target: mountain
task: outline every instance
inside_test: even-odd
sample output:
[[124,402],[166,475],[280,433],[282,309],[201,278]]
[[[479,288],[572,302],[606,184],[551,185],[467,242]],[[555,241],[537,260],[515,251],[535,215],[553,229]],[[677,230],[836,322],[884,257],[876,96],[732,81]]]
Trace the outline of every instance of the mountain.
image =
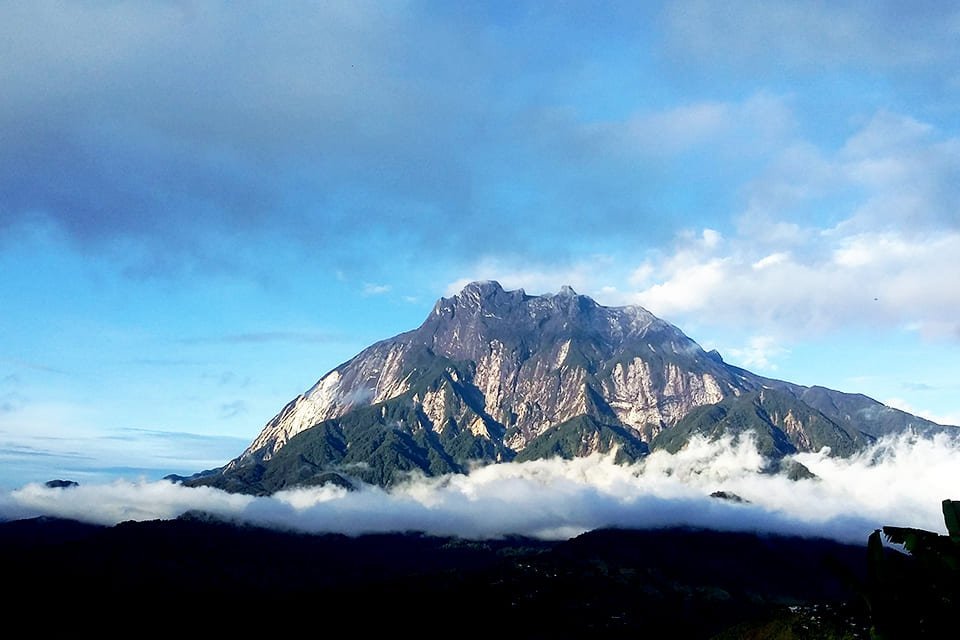
[[388,486],[415,472],[430,475],[464,472],[477,465],[560,456],[568,458],[615,450],[618,462],[634,461],[659,447],[675,452],[696,433],[711,437],[753,431],[762,452],[775,460],[792,453],[829,447],[833,455],[849,455],[888,433],[911,429],[930,432],[945,427],[887,406],[865,396],[769,379],[727,364],[716,351],[707,352],[677,328],[638,306],[606,307],[566,286],[554,295],[532,296],[521,290],[507,291],[494,281],[471,282],[453,297],[439,299],[420,327],[376,343],[320,378],[315,385],[283,407],[242,454],[221,468],[183,480],[187,484],[216,486],[229,491],[263,494],[298,485],[336,483],[350,487],[355,480]]

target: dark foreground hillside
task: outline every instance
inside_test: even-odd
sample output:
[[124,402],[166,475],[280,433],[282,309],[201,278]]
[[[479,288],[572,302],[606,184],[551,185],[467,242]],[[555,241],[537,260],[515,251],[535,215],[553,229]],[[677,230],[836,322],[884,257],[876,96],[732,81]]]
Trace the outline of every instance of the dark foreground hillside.
[[368,637],[372,634],[430,637],[490,634],[498,638],[619,637],[709,638],[738,625],[727,637],[745,637],[744,628],[796,627],[796,634],[764,637],[844,637],[837,629],[853,637],[865,617],[853,585],[864,578],[867,549],[823,540],[692,530],[598,530],[561,543],[520,538],[480,541],[401,534],[348,537],[337,535],[301,535],[194,518],[171,521],[130,522],[107,528],[47,518],[0,524],[0,559],[8,595],[3,606],[8,614],[36,622],[38,629],[92,630],[111,634],[152,630],[188,636],[198,633],[303,633],[316,637]]

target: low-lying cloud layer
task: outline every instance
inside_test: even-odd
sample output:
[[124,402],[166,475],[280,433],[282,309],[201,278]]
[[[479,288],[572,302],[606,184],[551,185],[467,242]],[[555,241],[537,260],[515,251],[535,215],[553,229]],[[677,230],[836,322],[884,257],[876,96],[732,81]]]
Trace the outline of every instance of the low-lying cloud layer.
[[[942,532],[941,500],[960,497],[955,462],[960,452],[960,437],[942,434],[930,439],[907,435],[884,440],[858,456],[847,459],[830,457],[827,452],[796,455],[796,459],[814,472],[818,478],[792,481],[782,476],[761,473],[765,462],[751,440],[709,442],[700,438],[675,455],[658,451],[635,465],[616,465],[610,456],[491,465],[463,475],[413,479],[389,491],[370,486],[351,492],[336,487],[302,488],[263,497],[229,494],[212,488],[187,488],[173,483],[117,481],[110,484],[57,488],[32,483],[0,497],[0,517],[58,516],[105,524],[134,520],[168,519],[196,509],[229,519],[308,532],[336,532],[354,535],[373,532],[412,531],[477,538],[517,534],[560,539],[601,527],[647,528],[681,525],[727,530],[770,532],[828,537],[854,543],[863,542],[872,530],[885,525],[910,526]],[[741,497],[743,502],[711,497],[718,490]]]

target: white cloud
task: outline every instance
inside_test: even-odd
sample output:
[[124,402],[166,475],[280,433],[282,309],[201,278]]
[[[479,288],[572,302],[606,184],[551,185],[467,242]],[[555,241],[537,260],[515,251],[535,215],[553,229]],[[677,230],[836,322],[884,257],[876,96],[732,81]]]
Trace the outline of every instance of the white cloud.
[[[836,150],[822,149],[801,140],[785,146],[744,190],[744,209],[732,233],[709,227],[678,232],[673,247],[642,252],[633,256],[547,265],[520,259],[484,258],[472,270],[480,278],[498,279],[506,288],[524,288],[533,293],[556,291],[565,283],[605,304],[639,304],[681,327],[706,326],[793,341],[850,328],[882,328],[899,331],[909,326],[926,336],[959,336],[960,324],[952,310],[960,307],[960,289],[946,284],[960,281],[960,224],[960,138],[949,137],[924,122],[894,113],[879,112],[859,125]],[[468,278],[451,284],[447,292],[458,289]],[[756,354],[756,362],[771,362]]]
[[[955,333],[960,327],[952,310],[960,304],[960,291],[944,283],[960,281],[960,263],[954,258],[960,250],[960,232],[948,232],[910,237],[893,233],[869,233],[822,239],[833,250],[801,253],[802,247],[771,253],[750,246],[749,238],[737,238],[729,255],[717,258],[712,251],[697,252],[685,244],[672,256],[654,265],[647,264],[645,276],[649,285],[633,294],[633,300],[659,315],[682,324],[686,316],[719,325],[739,325],[755,331],[775,331],[798,337],[855,326],[899,328],[910,324],[926,334]],[[710,317],[704,318],[701,313],[708,310]]]
[[381,295],[387,293],[391,290],[391,286],[385,284],[365,283],[363,287],[362,293],[366,296]]
[[703,229],[701,235],[701,239],[704,246],[710,249],[718,247],[722,241],[723,238],[721,233],[713,229]]
[[730,260],[709,258],[700,263],[692,260],[675,261],[681,263],[671,265],[666,279],[636,294],[636,301],[656,314],[666,317],[674,317],[680,314],[697,310],[710,305],[729,285],[725,282],[730,276]]
[[754,270],[758,270],[784,263],[790,259],[790,254],[787,252],[776,252],[765,256],[756,261],[751,266]]
[[736,233],[713,242],[714,232],[707,228],[700,234],[679,233],[673,251],[647,255],[634,279],[633,301],[681,323],[692,317],[719,325],[745,324],[748,331],[777,333],[796,336],[858,326],[899,328],[911,324],[927,335],[956,334],[960,327],[951,310],[960,304],[960,290],[944,283],[960,281],[960,227],[956,224],[960,203],[960,138],[945,138],[932,127],[911,118],[882,111],[867,121],[832,155],[805,144],[790,145],[746,190],[747,204]]
[[[796,456],[821,479],[796,481],[760,473],[764,462],[751,440],[710,442],[697,438],[675,455],[658,451],[635,465],[615,465],[609,456],[490,465],[467,474],[415,479],[389,490],[369,486],[353,492],[334,487],[302,488],[261,497],[230,494],[208,488],[187,488],[167,482],[118,482],[59,489],[30,484],[0,497],[0,516],[54,515],[107,524],[130,520],[170,518],[192,509],[261,524],[317,532],[359,533],[416,530],[434,534],[487,537],[516,534],[561,538],[603,526],[650,527],[679,525],[824,536],[861,543],[874,528],[889,524],[941,530],[940,501],[955,494],[955,463],[960,441],[944,436],[929,440],[906,436],[884,441],[857,457],[838,460],[822,453]],[[732,503],[708,497],[718,489],[734,493],[750,502]]]
[[629,278],[628,282],[635,286],[645,286],[649,285],[651,277],[655,275],[655,266],[650,262],[648,261],[643,263],[631,272]]
[[855,269],[877,266],[883,267],[894,266],[899,271],[915,260],[920,259],[929,252],[930,245],[926,243],[920,244],[912,242],[892,233],[864,233],[840,239],[833,253],[833,260],[839,267]]
[[[714,101],[694,102],[659,111],[640,111],[620,120],[587,123],[576,129],[583,138],[603,148],[618,150],[623,153],[655,156],[674,155],[709,144],[715,145],[721,154],[735,148],[738,153],[755,153],[769,149],[772,142],[781,142],[794,127],[794,116],[786,98],[760,91],[740,101]],[[734,140],[751,140],[751,145],[723,144]]]
[[926,143],[934,132],[934,128],[913,118],[886,111],[880,111],[873,116],[862,129],[848,139],[842,149],[842,156],[854,160],[869,160],[873,158],[885,158],[892,154],[897,154],[903,149]]
[[882,402],[886,405],[927,419],[942,425],[960,425],[960,412],[948,413],[941,413],[927,409],[915,407],[913,404],[902,398],[896,397],[890,397]]
[[776,370],[777,366],[775,362],[776,358],[789,352],[777,339],[771,336],[753,336],[747,345],[739,348],[734,347],[726,349],[729,359],[737,364],[746,368],[755,368],[761,370]]

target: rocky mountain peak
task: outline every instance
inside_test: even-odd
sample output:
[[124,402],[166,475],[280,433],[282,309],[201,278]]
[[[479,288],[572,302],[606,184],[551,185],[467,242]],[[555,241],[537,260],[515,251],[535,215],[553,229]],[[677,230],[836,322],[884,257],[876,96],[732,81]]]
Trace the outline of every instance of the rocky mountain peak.
[[459,297],[478,297],[486,299],[500,293],[505,292],[500,283],[494,280],[479,280],[467,283],[457,295]]
[[505,290],[497,281],[478,281],[467,284],[456,295],[438,300],[430,315],[416,331],[417,340],[437,354],[457,360],[480,360],[494,345],[521,353],[556,350],[568,340],[587,345],[587,350],[605,358],[610,356],[624,340],[647,338],[658,343],[670,342],[675,344],[667,350],[685,349],[693,343],[672,326],[660,320],[641,307],[605,307],[588,296],[579,294],[570,286],[564,286],[556,293],[533,296],[522,290]]
[[550,295],[544,296],[544,300],[549,300],[552,308],[568,316],[581,316],[586,319],[586,314],[593,314],[602,307],[597,302],[588,296],[578,294],[570,285],[563,285],[558,293]]
[[851,452],[872,436],[907,425],[929,427],[925,422],[866,398],[764,378],[725,363],[716,351],[708,353],[676,327],[638,306],[607,307],[565,285],[555,294],[531,296],[522,289],[507,291],[495,280],[471,282],[451,297],[440,298],[420,327],[373,344],[328,373],[271,419],[253,443],[215,478],[200,481],[238,490],[271,491],[293,484],[335,481],[342,473],[357,474],[367,482],[390,484],[404,472],[418,470],[429,475],[462,471],[476,464],[562,455],[569,457],[615,449],[626,459],[637,459],[652,447],[677,448],[694,434],[716,435],[749,428],[761,433],[769,451],[777,455],[824,446]]
[[482,311],[492,311],[498,308],[511,307],[522,301],[528,297],[522,289],[514,291],[505,291],[499,282],[490,280],[468,282],[459,292],[450,297],[443,297],[438,300],[434,307],[432,315],[438,316],[453,315],[457,312],[470,314],[474,314]]

